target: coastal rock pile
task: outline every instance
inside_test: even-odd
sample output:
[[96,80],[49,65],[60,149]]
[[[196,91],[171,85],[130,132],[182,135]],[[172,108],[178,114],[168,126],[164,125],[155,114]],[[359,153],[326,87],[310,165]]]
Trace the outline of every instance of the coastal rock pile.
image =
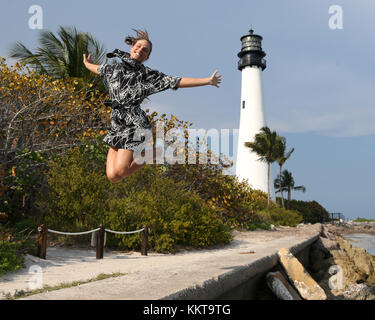
[[[341,226],[327,225],[323,226],[320,238],[312,246],[310,252],[310,270],[312,275],[327,294],[328,299],[333,300],[353,299],[354,300],[375,300],[375,257],[367,253],[365,249],[353,247],[351,244],[340,236],[342,230],[352,230],[344,233],[353,233],[363,229],[363,225],[358,226],[354,225],[342,224]],[[369,233],[375,230],[365,228]],[[336,273],[332,272],[336,269]]]
[[269,272],[266,277],[267,284],[272,291],[279,299],[284,300],[302,300],[298,293],[297,292],[288,281],[280,271],[275,271],[277,272]]
[[339,225],[334,225],[330,224],[322,225],[319,239],[311,246],[309,260],[310,264],[304,268],[294,256],[287,250],[280,250],[279,255],[280,259],[279,272],[269,272],[266,277],[267,285],[278,298],[284,300],[313,299],[342,300],[375,300],[375,256],[367,253],[365,249],[354,247],[346,240],[341,237],[341,234],[348,233],[362,233],[375,234],[375,223],[366,224],[342,223]]
[[363,283],[359,284],[352,284],[348,286],[344,292],[342,292],[342,296],[347,300],[375,300],[375,287],[370,287]]
[[307,300],[325,300],[327,299],[326,295],[324,291],[318,284],[310,275],[299,261],[287,248],[282,248],[278,253],[280,260],[281,265],[283,266],[289,278],[301,296],[303,298]]
[[341,222],[343,223],[329,224],[325,225],[325,228],[330,230],[329,231],[332,233],[338,235],[352,233],[360,233],[371,234],[375,235],[375,222]]

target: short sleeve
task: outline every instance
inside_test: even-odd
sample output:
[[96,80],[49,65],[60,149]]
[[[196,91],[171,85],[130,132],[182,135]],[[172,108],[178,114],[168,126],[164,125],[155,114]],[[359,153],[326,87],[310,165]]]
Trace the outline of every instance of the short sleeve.
[[148,95],[160,92],[169,89],[177,90],[178,88],[178,84],[181,79],[181,77],[175,76],[170,76],[156,70],[154,70],[147,68],[146,71],[146,81],[148,89]]

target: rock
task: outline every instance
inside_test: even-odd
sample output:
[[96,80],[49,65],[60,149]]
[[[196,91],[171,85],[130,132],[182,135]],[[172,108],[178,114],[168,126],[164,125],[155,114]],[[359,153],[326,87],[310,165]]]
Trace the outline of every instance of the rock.
[[322,227],[321,236],[323,237],[333,241],[336,241],[336,238],[334,234],[325,226]]
[[[314,279],[321,279],[324,277],[329,277],[329,275],[328,271],[331,266],[334,265],[334,259],[332,258],[327,258],[323,259],[318,259],[312,262],[312,263],[310,266],[311,271],[315,273],[314,275]],[[318,273],[320,274],[315,274]]]
[[320,238],[312,244],[310,250],[310,255],[313,263],[317,258],[318,260],[317,254],[318,256],[322,255],[322,258],[329,256],[330,254],[329,250],[323,245],[322,237],[318,237]]
[[313,264],[317,262],[317,261],[321,261],[325,259],[327,257],[327,253],[319,248],[319,247],[315,245],[315,242],[314,245],[311,246],[309,254],[310,254],[309,259],[310,259],[310,263]]
[[370,287],[363,283],[359,284],[350,284],[342,294],[345,298],[345,299],[356,300],[375,300],[375,287]]
[[267,285],[278,298],[282,300],[302,300],[298,293],[296,291],[279,271],[275,271],[277,272],[269,272],[266,276]]
[[276,227],[272,224],[270,226],[270,230],[273,231],[277,231]]
[[[359,279],[366,280],[366,283],[372,286],[375,286],[375,257],[367,253],[365,249],[356,247],[351,245],[350,242],[340,237],[339,236],[338,240],[341,250],[342,248],[341,255],[337,255],[337,264],[341,266],[344,270],[345,278],[350,279],[352,283]],[[336,257],[335,251],[331,253],[335,255],[335,261]],[[355,273],[357,277],[352,277]]]
[[324,248],[328,250],[338,250],[340,249],[339,242],[338,244],[337,240],[333,240],[320,237],[320,239]]
[[293,255],[287,248],[281,248],[278,253],[280,260],[281,265],[283,266],[289,278],[299,293],[304,299],[311,300],[326,300],[327,297],[324,291],[305,269],[303,266]]
[[319,239],[313,243],[310,249],[310,256],[311,264],[313,265],[325,259],[332,257],[331,250],[338,250],[340,247],[338,242],[336,241],[332,241],[328,239],[321,237],[319,237]]

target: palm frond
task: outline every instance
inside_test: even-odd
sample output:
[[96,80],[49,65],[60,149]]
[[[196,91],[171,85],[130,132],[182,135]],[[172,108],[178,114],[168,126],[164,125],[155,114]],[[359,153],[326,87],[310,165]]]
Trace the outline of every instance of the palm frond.
[[46,73],[46,71],[43,65],[40,60],[40,58],[41,58],[39,54],[33,54],[25,45],[20,42],[17,42],[10,48],[9,53],[9,57],[17,59],[31,66],[37,70],[37,71],[42,73]]
[[294,151],[296,149],[293,148],[287,152],[285,156],[285,161],[289,159],[291,155]]
[[99,64],[104,63],[106,50],[93,36],[88,33],[80,32],[74,27],[67,27],[59,26],[56,36],[53,32],[45,30],[41,31],[39,35],[39,46],[34,53],[20,42],[18,42],[10,49],[10,56],[23,61],[27,64],[36,69],[37,72],[49,75],[55,78],[60,78],[73,77],[82,79],[91,82],[94,77],[84,65],[83,60],[83,54],[92,53],[94,59],[94,63]]
[[65,51],[66,50],[64,44],[50,31],[43,31],[40,33],[39,40],[41,46],[45,51],[50,53],[52,55],[57,57],[62,60],[66,60]]
[[297,190],[301,191],[306,192],[306,188],[303,186],[296,186],[298,187],[293,187],[293,190]]

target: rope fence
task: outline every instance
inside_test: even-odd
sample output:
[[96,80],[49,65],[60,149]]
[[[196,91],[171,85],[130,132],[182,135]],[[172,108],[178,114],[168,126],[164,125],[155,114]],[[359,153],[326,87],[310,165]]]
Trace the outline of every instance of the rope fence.
[[105,229],[106,232],[108,232],[116,234],[132,234],[141,232],[145,230],[145,228],[142,228],[142,229],[134,231],[125,232],[113,231],[114,230]]
[[99,228],[96,229],[84,232],[74,233],[62,232],[49,229],[48,228],[48,232],[57,234],[66,235],[82,235],[96,232],[97,231],[101,229]]
[[47,238],[48,232],[63,235],[71,235],[75,236],[87,234],[93,233],[92,234],[91,246],[96,246],[96,259],[103,259],[105,242],[106,240],[106,232],[122,235],[130,234],[141,233],[141,255],[147,255],[148,245],[148,236],[149,230],[148,226],[145,226],[141,229],[133,231],[114,231],[106,228],[102,225],[99,226],[99,228],[87,231],[74,233],[68,232],[56,231],[48,228],[44,224],[38,227],[38,248],[37,255],[39,258],[46,259],[47,243]]

